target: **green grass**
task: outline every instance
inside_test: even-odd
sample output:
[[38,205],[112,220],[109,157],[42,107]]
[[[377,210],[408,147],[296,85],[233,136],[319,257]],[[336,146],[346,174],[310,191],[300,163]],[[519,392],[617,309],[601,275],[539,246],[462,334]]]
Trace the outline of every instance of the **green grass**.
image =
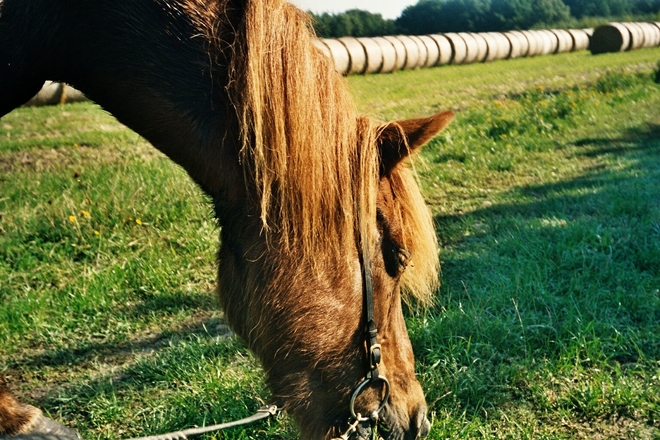
[[[459,66],[348,79],[362,109],[381,118],[404,118],[446,108],[459,110],[453,124],[427,146],[415,165],[442,242],[442,284],[433,308],[408,315],[408,324],[433,421],[431,438],[592,439],[660,439],[660,85],[653,82],[660,49],[592,57],[584,52],[479,65]],[[235,338],[228,336],[213,295],[217,233],[208,203],[180,169],[90,103],[56,107],[19,109],[0,119],[0,369],[23,399],[44,408],[52,417],[80,430],[86,438],[121,438],[231,420],[250,414],[268,395],[258,363]],[[289,418],[283,417],[245,429],[233,429],[217,438],[296,438],[295,428]]]

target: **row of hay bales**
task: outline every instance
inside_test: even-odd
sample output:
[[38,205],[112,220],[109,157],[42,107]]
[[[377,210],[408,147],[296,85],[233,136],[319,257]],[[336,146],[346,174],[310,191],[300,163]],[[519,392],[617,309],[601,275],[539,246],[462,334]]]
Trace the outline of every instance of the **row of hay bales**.
[[396,71],[451,64],[465,64],[565,52],[588,49],[593,29],[543,30],[473,33],[466,32],[438,34],[418,36],[391,36],[368,38],[343,37],[336,39],[321,39],[316,41],[317,47],[333,60],[335,69],[343,74],[390,73]]
[[591,39],[590,50],[593,54],[627,51],[645,48],[656,47],[660,45],[660,22],[624,22],[618,23],[614,22],[599,27],[595,29]]
[[[465,64],[590,49],[593,54],[624,51],[660,46],[660,22],[621,22],[604,25],[594,29],[563,29],[475,33],[460,32],[417,36],[391,36],[368,38],[345,37],[337,39],[321,39],[315,41],[316,46],[332,59],[336,70],[343,74],[388,73],[396,71],[452,64]],[[73,88],[63,84],[48,81],[37,95],[29,101],[27,105],[48,105],[86,100],[85,95]]]

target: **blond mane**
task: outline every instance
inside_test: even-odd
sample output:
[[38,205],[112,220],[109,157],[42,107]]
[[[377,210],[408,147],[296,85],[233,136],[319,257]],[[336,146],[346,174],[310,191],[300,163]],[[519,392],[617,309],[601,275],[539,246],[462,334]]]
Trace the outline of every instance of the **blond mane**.
[[[248,0],[244,2],[243,18],[237,28],[229,72],[228,92],[237,112],[241,138],[240,158],[249,181],[254,181],[263,227],[272,246],[284,254],[316,262],[321,255],[334,255],[337,259],[355,257],[346,249],[355,249],[358,227],[357,219],[367,219],[369,228],[375,228],[379,167],[379,154],[376,144],[378,123],[359,115],[342,77],[336,73],[330,60],[312,44],[314,36],[308,15],[283,0]],[[405,276],[406,290],[418,299],[425,300],[436,286],[438,271],[437,243],[430,215],[409,169],[399,169],[392,180],[401,202],[401,213],[408,245],[414,252],[412,266]],[[214,0],[190,0],[196,3],[208,3]],[[206,9],[220,11],[222,7]]]

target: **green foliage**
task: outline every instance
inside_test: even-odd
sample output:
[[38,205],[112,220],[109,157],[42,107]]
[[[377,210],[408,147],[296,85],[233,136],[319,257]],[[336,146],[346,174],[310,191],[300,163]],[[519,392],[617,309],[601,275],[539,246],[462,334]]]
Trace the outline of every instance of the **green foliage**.
[[364,37],[369,37],[396,34],[396,27],[393,20],[384,20],[381,14],[375,14],[365,11],[357,9],[353,9],[339,14],[332,14],[324,13],[320,15],[312,14],[314,28],[318,36],[325,38],[336,38],[345,36]]

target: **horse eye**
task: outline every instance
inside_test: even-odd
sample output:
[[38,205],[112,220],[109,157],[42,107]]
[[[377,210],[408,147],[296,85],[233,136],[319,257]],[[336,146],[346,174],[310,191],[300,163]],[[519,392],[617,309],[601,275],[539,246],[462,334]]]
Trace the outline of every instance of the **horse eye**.
[[397,261],[402,271],[406,269],[409,263],[411,258],[411,254],[407,251],[405,249],[399,248],[398,249],[396,255]]

